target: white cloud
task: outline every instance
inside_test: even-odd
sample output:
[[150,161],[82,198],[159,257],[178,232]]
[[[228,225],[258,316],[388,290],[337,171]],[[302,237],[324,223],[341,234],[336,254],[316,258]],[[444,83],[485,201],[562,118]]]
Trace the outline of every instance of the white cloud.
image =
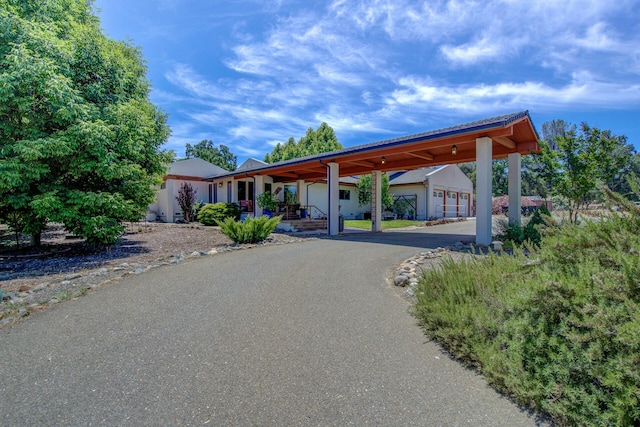
[[485,37],[476,41],[458,46],[444,45],[440,49],[444,56],[450,61],[455,63],[472,64],[484,60],[494,59],[500,56],[503,51],[501,46]]
[[212,97],[221,92],[217,87],[209,82],[202,76],[198,74],[189,66],[185,64],[176,64],[172,69],[165,74],[165,78],[170,82],[181,89],[199,97]]
[[394,90],[387,102],[390,107],[428,108],[435,110],[457,111],[461,113],[495,111],[507,111],[511,109],[541,107],[552,109],[562,109],[562,105],[581,106],[595,106],[611,108],[632,107],[640,107],[640,84],[630,85],[596,80],[588,73],[575,73],[570,82],[562,86],[554,87],[542,82],[528,81],[520,83],[506,83],[467,85],[443,85],[413,77],[404,78],[399,81],[400,89]]
[[485,3],[473,0],[335,0],[324,5],[320,2],[302,6],[282,0],[267,12],[256,6],[264,21],[258,30],[245,19],[228,25],[233,38],[224,40],[226,56],[220,59],[224,72],[210,78],[203,66],[175,63],[165,76],[177,90],[154,91],[154,97],[164,104],[180,105],[180,120],[192,120],[193,129],[178,129],[171,141],[183,141],[189,131],[199,138],[208,127],[222,143],[232,142],[238,151],[254,156],[291,136],[299,139],[308,127],[327,121],[339,134],[383,134],[441,116],[477,116],[521,109],[563,110],[587,107],[616,108],[622,105],[638,106],[640,88],[635,83],[640,72],[640,36],[615,23],[634,8],[632,0],[620,0],[610,4],[599,0],[530,0],[498,0]]

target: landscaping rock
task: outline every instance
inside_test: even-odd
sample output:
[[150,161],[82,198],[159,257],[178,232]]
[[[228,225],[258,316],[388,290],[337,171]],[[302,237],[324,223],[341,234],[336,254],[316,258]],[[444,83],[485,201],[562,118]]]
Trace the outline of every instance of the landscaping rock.
[[402,287],[406,286],[409,281],[409,280],[408,276],[403,275],[399,275],[394,278],[394,283],[396,286],[400,286]]

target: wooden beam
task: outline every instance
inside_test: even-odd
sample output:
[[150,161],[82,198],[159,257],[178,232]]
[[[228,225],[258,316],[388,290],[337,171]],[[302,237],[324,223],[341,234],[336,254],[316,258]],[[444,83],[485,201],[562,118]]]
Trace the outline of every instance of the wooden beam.
[[369,168],[373,168],[377,165],[375,163],[366,161],[350,160],[349,160],[344,163],[346,163],[353,164],[359,166],[361,166]]
[[428,152],[424,151],[419,151],[421,152],[407,152],[408,155],[419,158],[427,160],[434,160],[434,156]]
[[516,147],[516,143],[514,141],[507,137],[495,137],[494,140],[500,144],[510,149],[514,149]]
[[278,172],[276,173],[273,174],[279,177],[290,178],[292,178],[296,179],[300,176],[296,173],[286,172]]

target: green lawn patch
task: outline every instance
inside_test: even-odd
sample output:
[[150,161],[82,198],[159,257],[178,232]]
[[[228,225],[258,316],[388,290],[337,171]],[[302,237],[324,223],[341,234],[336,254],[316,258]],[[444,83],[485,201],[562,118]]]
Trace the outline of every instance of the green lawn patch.
[[[424,225],[424,221],[402,220],[390,220],[386,221],[382,221],[382,229],[399,228],[404,227],[415,226],[419,226]],[[371,230],[372,224],[372,220],[345,220],[344,223],[346,227],[350,227],[354,228]]]

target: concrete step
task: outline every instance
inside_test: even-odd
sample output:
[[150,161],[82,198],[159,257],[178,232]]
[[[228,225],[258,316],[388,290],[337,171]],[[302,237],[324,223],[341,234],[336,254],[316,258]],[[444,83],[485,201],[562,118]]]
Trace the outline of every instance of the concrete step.
[[300,231],[321,230],[327,230],[327,220],[314,220],[302,219],[300,220],[282,220],[279,225],[278,228],[283,230],[296,232]]

